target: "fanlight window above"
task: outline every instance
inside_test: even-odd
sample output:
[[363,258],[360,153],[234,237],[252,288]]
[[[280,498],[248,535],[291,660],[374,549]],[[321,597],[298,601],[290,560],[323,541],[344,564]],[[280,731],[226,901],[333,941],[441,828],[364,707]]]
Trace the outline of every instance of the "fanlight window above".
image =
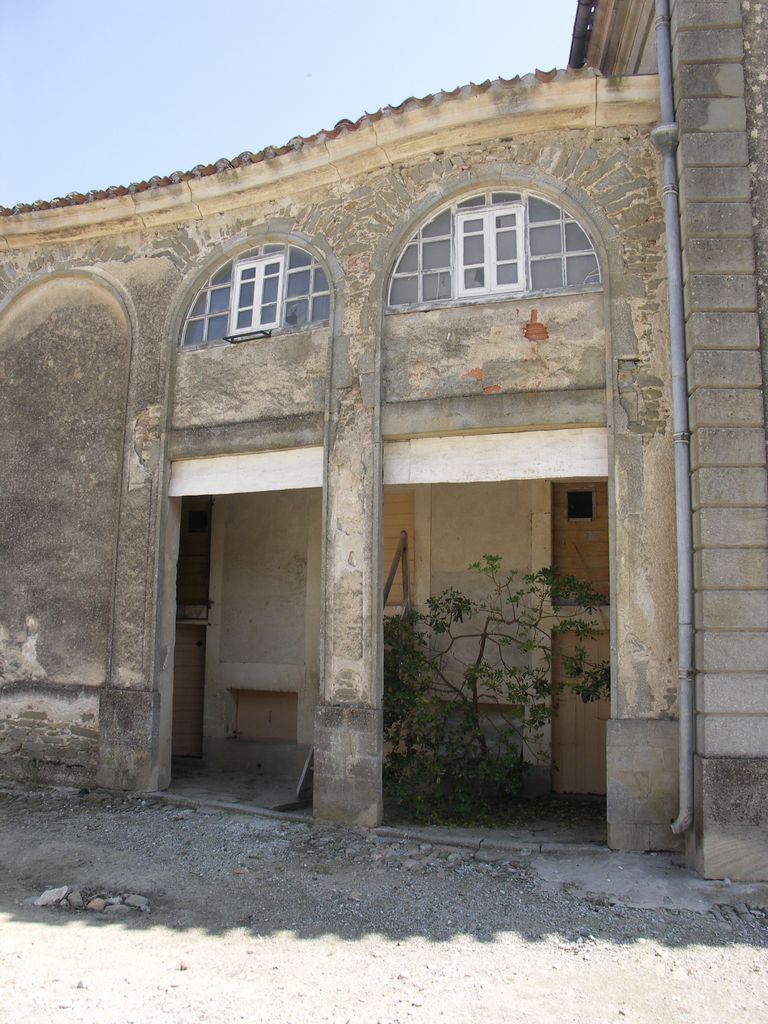
[[223,340],[244,340],[249,336],[282,328],[291,330],[328,320],[330,313],[330,290],[327,276],[321,265],[310,254],[295,246],[268,244],[243,254],[220,268],[206,281],[191,305],[182,333],[182,348],[192,348]]
[[399,308],[461,300],[527,293],[588,289],[601,283],[598,261],[589,237],[576,221],[560,207],[534,195],[507,191],[483,193],[457,203],[441,212],[419,230],[407,244],[396,264],[389,288],[389,307]]

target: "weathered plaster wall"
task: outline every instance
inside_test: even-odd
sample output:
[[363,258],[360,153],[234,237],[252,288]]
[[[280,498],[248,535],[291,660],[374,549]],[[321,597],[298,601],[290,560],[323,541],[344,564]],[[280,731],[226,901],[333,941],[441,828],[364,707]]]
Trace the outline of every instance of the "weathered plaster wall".
[[[501,556],[503,571],[529,572],[532,564],[532,481],[506,481],[495,483],[444,484],[431,486],[430,568],[431,592],[434,596],[451,587],[477,600],[487,597],[490,589],[486,578],[468,567],[488,554]],[[464,666],[477,656],[477,641],[461,641],[453,646],[457,658],[449,657],[445,666],[449,674],[461,674]],[[466,620],[459,630],[468,631],[482,627],[482,620]]]
[[109,291],[83,278],[55,279],[30,291],[7,310],[0,324],[4,400],[0,405],[0,433],[4,537],[3,572],[0,577],[0,622],[7,632],[2,676],[5,681],[32,679],[91,685],[104,684],[116,529],[117,490],[120,477],[126,382],[129,352],[126,318]]
[[196,427],[284,417],[323,411],[325,403],[329,333],[326,328],[189,352],[179,352],[177,359],[172,424],[174,428]]
[[[384,363],[383,386],[386,401],[392,402],[471,395],[595,388],[605,387],[604,294],[597,293],[478,304],[421,312],[387,314],[384,321]],[[523,332],[535,309],[540,323],[545,325],[550,336],[544,341],[528,341]]]
[[304,748],[312,744],[314,712],[318,697],[319,657],[321,492],[315,489],[219,496],[214,501],[211,558],[211,608],[206,655],[204,746],[206,757],[220,766],[255,768],[257,763],[267,772],[292,770],[297,758],[303,761],[304,753],[297,754],[236,740],[236,690],[294,692],[298,694],[297,741]]
[[[24,758],[34,763],[35,773],[61,775],[67,763],[81,775],[93,772],[98,698],[85,696],[82,687],[102,687],[106,680],[117,528],[117,500],[121,470],[129,348],[128,326],[121,305],[104,286],[83,277],[57,278],[30,289],[6,310],[0,320],[0,377],[4,394],[0,407],[0,515],[2,519],[2,572],[0,576],[0,715],[3,719],[4,752],[13,754],[18,772]],[[70,686],[79,693],[76,701],[66,695]]]
[[308,530],[308,491],[288,491],[222,497],[216,501],[216,514],[223,517],[226,534],[223,556],[222,616],[220,657],[223,662],[242,663],[250,662],[304,665],[304,623]]
[[531,519],[532,509],[530,481],[506,481],[495,483],[441,484],[431,486],[431,590],[433,595],[449,587],[455,587],[474,597],[486,592],[483,579],[476,572],[469,570],[469,565],[482,559],[485,554],[501,556],[505,570],[529,571],[531,566]]

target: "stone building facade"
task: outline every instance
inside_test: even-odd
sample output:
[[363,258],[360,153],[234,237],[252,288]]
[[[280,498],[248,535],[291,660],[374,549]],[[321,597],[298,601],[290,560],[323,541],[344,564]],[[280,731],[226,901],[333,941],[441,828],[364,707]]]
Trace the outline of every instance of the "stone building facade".
[[[315,748],[314,814],[371,826],[381,820],[383,555],[389,522],[410,516],[417,601],[462,578],[468,564],[492,549],[522,571],[551,563],[559,494],[590,493],[605,521],[612,687],[605,753],[610,845],[620,850],[670,849],[682,842],[668,828],[678,803],[675,511],[664,225],[659,157],[650,137],[660,110],[650,35],[609,18],[613,4],[597,4],[588,69],[497,81],[407,102],[284,147],[117,189],[4,211],[0,223],[1,479],[4,571],[0,580],[0,772],[7,776],[138,790],[169,785],[173,752],[199,752],[211,765],[293,772]],[[705,874],[767,875],[764,771],[766,763],[764,423],[752,214],[761,232],[760,174],[750,184],[749,159],[760,160],[761,133],[750,139],[742,90],[740,4],[677,2],[676,45],[679,96],[696,540],[698,706],[696,824],[688,839],[690,860]],[[727,32],[710,32],[703,9],[738,20]],[[614,67],[616,44],[631,29],[634,49]],[[765,88],[754,63],[752,118]]]

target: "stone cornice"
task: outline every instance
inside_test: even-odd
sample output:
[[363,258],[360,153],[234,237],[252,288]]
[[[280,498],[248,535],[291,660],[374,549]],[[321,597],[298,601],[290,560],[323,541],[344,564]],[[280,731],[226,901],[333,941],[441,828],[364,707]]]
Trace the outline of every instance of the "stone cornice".
[[576,129],[588,130],[629,125],[651,126],[658,118],[657,77],[602,78],[589,73],[559,72],[546,82],[529,75],[511,83],[500,80],[481,92],[469,92],[441,102],[438,95],[425,105],[415,104],[389,116],[368,117],[353,129],[330,138],[319,135],[309,143],[283,152],[273,158],[134,193],[55,208],[18,213],[0,220],[0,250],[9,251],[35,246],[47,246],[181,224],[315,189],[396,164],[411,162],[439,150],[466,144],[517,137],[537,132]]

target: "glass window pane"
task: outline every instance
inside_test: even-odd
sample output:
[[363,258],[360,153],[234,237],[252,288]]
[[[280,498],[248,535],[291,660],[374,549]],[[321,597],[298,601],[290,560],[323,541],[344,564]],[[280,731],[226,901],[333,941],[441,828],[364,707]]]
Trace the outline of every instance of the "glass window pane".
[[594,255],[585,255],[567,258],[567,285],[575,287],[600,283],[597,260]]
[[422,275],[422,296],[424,301],[429,301],[437,299],[439,284],[439,273]]
[[330,295],[322,295],[314,298],[312,302],[312,321],[315,322],[329,319],[330,309]]
[[211,317],[208,322],[207,337],[208,341],[218,340],[224,337],[227,332],[228,320],[228,315]]
[[197,298],[190,312],[189,316],[200,316],[205,314],[208,295],[208,291],[203,291]]
[[511,228],[516,226],[517,222],[516,214],[507,214],[505,215],[496,216],[495,221],[497,229],[502,228]]
[[238,307],[240,308],[253,306],[254,300],[254,282],[246,282],[241,285],[238,301]]
[[395,305],[415,303],[418,302],[418,279],[415,275],[411,277],[397,278],[393,279],[390,294],[390,304]]
[[286,302],[285,310],[285,324],[292,326],[299,326],[307,322],[309,313],[309,303],[307,298]]
[[463,231],[465,234],[482,232],[484,223],[482,219],[471,219],[463,222]]
[[203,341],[205,324],[204,320],[196,320],[188,323],[185,332],[183,345],[191,345],[199,343]]
[[463,262],[465,266],[480,264],[484,263],[484,244],[485,240],[483,235],[475,235],[464,238],[463,243]]
[[314,272],[313,289],[314,292],[319,292],[328,291],[329,287],[327,277],[323,269],[321,268],[315,268]]
[[423,275],[422,281],[422,295],[424,301],[428,301],[447,298],[451,298],[451,275],[449,271],[441,271],[437,273]]
[[273,262],[266,264],[264,270],[264,276],[267,277],[275,276],[279,274],[281,265],[279,262]]
[[450,241],[446,240],[437,242],[428,242],[423,244],[422,253],[422,268],[426,270],[446,267],[450,266]]
[[213,290],[210,294],[210,303],[209,312],[214,313],[221,312],[229,309],[230,302],[230,288],[226,287]]
[[492,202],[494,205],[520,201],[522,196],[518,193],[512,193],[505,192],[501,193],[492,193]]
[[486,201],[485,195],[479,195],[463,201],[457,204],[457,209],[463,209],[477,207],[481,207],[485,205]]
[[265,303],[273,302],[277,299],[278,291],[278,277],[264,277],[261,299],[262,304]]
[[237,330],[251,326],[252,320],[252,310],[243,310],[238,313],[237,322]]
[[231,261],[224,265],[211,279],[211,283],[213,286],[227,284],[231,282],[232,269],[233,265]]
[[281,244],[268,244],[263,247],[263,255],[269,255],[277,253],[281,253],[285,250],[285,246]]
[[464,285],[466,289],[481,288],[485,287],[484,268],[474,268],[469,270],[464,270]]
[[311,255],[295,247],[290,247],[288,264],[289,268],[308,267],[311,265],[312,261]]
[[451,211],[447,210],[442,213],[422,229],[421,233],[423,238],[450,235],[451,231]]
[[276,319],[277,306],[273,304],[262,306],[260,318],[260,324],[263,325],[273,324]]
[[396,273],[401,273],[411,271],[416,271],[418,268],[418,248],[416,244],[410,244],[406,249],[396,268]]
[[530,222],[560,220],[560,209],[554,205],[531,196],[528,201],[529,218]]
[[[246,262],[259,257],[262,253],[260,248],[255,248],[240,254],[238,258],[238,262]],[[277,248],[281,248],[279,245]]]
[[531,255],[535,256],[538,255],[555,254],[561,252],[561,234],[559,225],[555,225],[548,227],[532,227],[529,234]]
[[288,275],[287,292],[287,296],[298,296],[308,294],[310,290],[310,270],[292,272]]
[[509,285],[518,283],[518,268],[517,263],[500,264],[497,268],[497,281],[498,285]]
[[573,222],[568,222],[565,226],[566,249],[570,252],[588,250],[592,248],[589,238],[579,225]]
[[242,280],[254,280],[256,275],[256,267],[250,267],[243,270],[240,276]]
[[562,264],[562,260],[558,258],[553,260],[531,261],[531,286],[533,290],[552,288],[559,288],[563,286]]
[[517,231],[505,231],[499,232],[496,236],[496,256],[497,260],[513,260],[517,258]]

